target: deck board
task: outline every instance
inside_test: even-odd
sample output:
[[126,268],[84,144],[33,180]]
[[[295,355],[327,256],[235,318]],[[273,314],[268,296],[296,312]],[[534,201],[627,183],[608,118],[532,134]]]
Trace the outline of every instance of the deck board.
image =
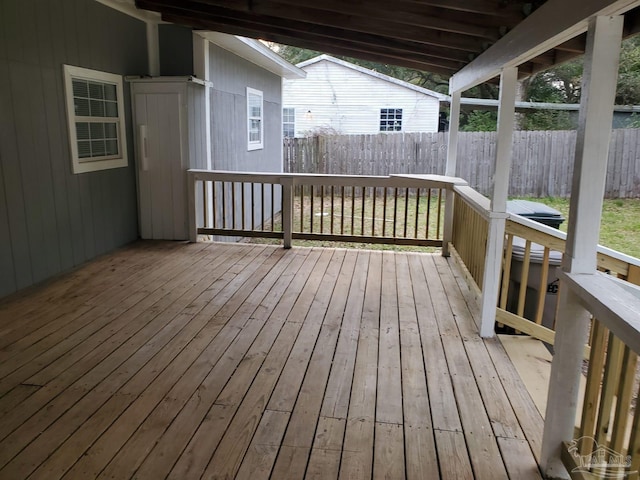
[[295,248],[287,251],[277,247],[241,244],[140,242],[81,267],[50,282],[0,301],[0,478],[22,479],[163,478],[325,479],[346,478],[541,478],[537,464],[542,427],[538,412],[499,342],[480,339],[475,333],[476,306],[454,264],[438,255],[358,250]]

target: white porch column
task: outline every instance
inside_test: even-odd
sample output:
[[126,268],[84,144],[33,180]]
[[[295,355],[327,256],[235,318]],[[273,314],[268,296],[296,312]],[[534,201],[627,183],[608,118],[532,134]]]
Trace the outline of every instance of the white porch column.
[[147,20],[146,23],[147,51],[148,49],[148,71],[150,76],[160,76],[160,65],[159,42],[158,24],[157,21]]
[[[597,248],[604,191],[621,41],[624,16],[607,17],[590,18],[585,56],[581,102],[570,207],[568,235],[563,265],[563,270],[573,273],[595,274],[597,264]],[[552,365],[542,449],[541,468],[548,478],[569,478],[560,458],[561,442],[573,440],[575,419],[582,363],[583,346],[587,338],[589,314],[580,304],[575,295],[562,289],[556,332],[556,345]]]
[[483,277],[480,332],[481,337],[490,337],[494,335],[494,327],[501,276],[506,216],[506,205],[509,183],[512,144],[515,115],[515,102],[517,87],[517,79],[518,69],[514,67],[504,68],[501,75],[497,131],[497,142],[490,216],[485,258],[485,267]]
[[[456,176],[458,139],[460,114],[461,92],[453,92],[451,96],[448,137],[447,160],[445,174],[447,176]],[[453,191],[447,189],[445,204],[445,211],[443,235],[443,242],[442,255],[446,257],[450,256],[449,249],[449,244],[452,240],[454,211],[454,203],[455,195]]]

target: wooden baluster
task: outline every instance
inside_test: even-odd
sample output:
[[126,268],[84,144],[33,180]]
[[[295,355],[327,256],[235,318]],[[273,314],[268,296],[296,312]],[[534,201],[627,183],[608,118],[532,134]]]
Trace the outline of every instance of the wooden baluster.
[[320,231],[321,235],[323,233],[324,215],[324,199],[325,187],[323,184],[320,188],[321,197],[320,202]]
[[406,238],[407,236],[408,217],[409,199],[409,188],[405,188],[405,194],[404,215],[403,237]]
[[508,294],[510,279],[511,268],[513,247],[513,235],[509,233],[506,237],[505,246],[505,255],[503,259],[503,271],[501,291],[500,298],[500,308],[506,311],[507,304]]
[[[432,195],[431,188],[427,188],[427,199],[426,218],[425,233],[425,237],[426,239],[430,239],[429,231],[430,221],[431,209],[431,205]],[[466,207],[466,203],[464,203],[465,207]],[[465,209],[466,212],[466,208]]]
[[397,218],[398,196],[398,189],[396,186],[394,189],[394,195],[393,216],[393,237],[396,238],[397,236]]
[[[609,333],[606,327],[596,320],[592,323],[593,337],[593,345],[590,352],[589,364],[580,427],[580,433],[578,437],[583,436],[594,437],[597,417],[601,383],[608,337]],[[590,453],[593,446],[585,443],[581,448],[581,455],[586,455]]]
[[310,233],[313,233],[314,225],[314,186],[310,184]]
[[212,226],[213,228],[217,228],[217,200],[216,193],[217,195],[216,188],[216,181],[212,181],[212,197],[213,201],[212,206],[212,216],[213,216],[212,220],[213,224]]
[[536,310],[535,323],[541,325],[543,317],[545,303],[547,290],[547,283],[548,279],[549,267],[550,249],[546,246],[544,250],[539,289],[538,296],[538,300]]
[[364,187],[361,187],[362,200],[361,221],[361,228],[360,233],[361,235],[365,235],[365,209],[366,191],[366,187],[362,186]]
[[351,229],[350,234],[355,236],[354,229],[355,207],[355,186],[352,186],[351,189]]
[[236,207],[236,189],[237,183],[235,182],[231,182],[231,212],[232,218],[231,216],[232,221],[231,226],[232,229],[236,229],[236,218],[237,214]]
[[344,227],[345,207],[345,187],[341,185],[341,218],[340,222],[341,226],[341,235],[344,235]]
[[274,230],[275,212],[275,184],[270,184],[271,194],[271,222],[270,220],[271,228],[271,232],[275,231]]
[[418,239],[418,231],[419,225],[420,211],[419,213],[420,207],[420,188],[416,188],[416,205],[414,227],[415,225],[414,232],[414,238]]
[[382,232],[382,236],[385,237],[386,235],[386,223],[387,205],[387,201],[388,191],[387,187],[384,187],[383,208],[383,215]]
[[637,354],[625,345],[623,351],[621,367],[619,371],[619,376],[618,387],[616,397],[616,411],[611,436],[610,448],[616,452],[622,453],[624,447],[630,413],[637,362]]
[[245,230],[245,183],[241,181],[241,226],[242,230]]
[[330,209],[331,209],[330,216],[331,214],[330,223],[330,232],[333,236],[334,232],[334,198],[335,194],[334,187],[335,186],[331,185],[331,191],[330,189],[331,194],[331,198]]
[[442,193],[442,189],[438,189],[438,193],[437,214],[436,239],[441,239],[442,237],[441,227],[442,211],[442,200],[443,196]]
[[300,198],[300,232],[304,232],[304,195],[305,197],[304,190],[304,185],[301,185],[300,188],[301,193]]
[[226,229],[227,222],[226,201],[226,182],[223,181],[222,183],[221,181],[222,187],[222,229]]
[[264,231],[265,229],[265,184],[261,182],[261,230]]
[[530,265],[531,244],[531,240],[527,240],[525,246],[525,251],[524,258],[522,264],[522,269],[520,279],[520,285],[517,308],[517,315],[523,318],[525,309],[526,295]]
[[253,181],[251,184],[251,230],[254,231],[255,229],[255,184]]
[[371,235],[375,237],[376,223],[376,209],[377,197],[376,199],[377,193],[377,187],[373,187],[372,198],[372,222]]
[[600,406],[597,419],[595,433],[595,439],[598,444],[606,445],[608,436],[610,429],[611,414],[613,405],[613,399],[617,390],[624,346],[621,340],[609,332],[608,348],[600,398]]

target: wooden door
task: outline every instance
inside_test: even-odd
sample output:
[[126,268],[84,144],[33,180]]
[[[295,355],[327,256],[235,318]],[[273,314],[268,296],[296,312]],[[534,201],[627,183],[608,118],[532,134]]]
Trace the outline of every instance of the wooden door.
[[139,203],[139,227],[141,239],[188,240],[186,191],[185,116],[186,111],[185,98],[185,90],[167,91],[167,85],[151,85],[147,87],[137,83],[134,96],[134,104],[136,132]]

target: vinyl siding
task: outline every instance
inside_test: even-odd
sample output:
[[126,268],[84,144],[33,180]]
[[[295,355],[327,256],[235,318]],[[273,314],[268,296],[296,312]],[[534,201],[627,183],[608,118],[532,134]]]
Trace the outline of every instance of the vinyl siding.
[[[281,78],[242,58],[212,44],[210,48],[210,79],[213,85],[211,95],[211,128],[213,168],[221,170],[248,171],[282,171],[281,101],[282,87]],[[246,86],[263,91],[264,125],[264,149],[247,151],[247,123]]]
[[0,0],[0,297],[41,281],[133,240],[137,237],[137,211],[132,131],[128,88],[124,88],[126,114],[129,167],[75,175],[71,173],[62,66],[68,64],[124,75],[147,73],[146,33],[145,24],[91,0]]
[[295,126],[296,136],[304,136],[307,132],[319,129],[327,129],[339,134],[379,134],[380,108],[401,108],[403,112],[402,132],[436,132],[438,127],[439,101],[435,98],[325,60],[303,67],[307,74],[306,79],[284,80],[283,93],[283,103],[285,108],[295,108]]

